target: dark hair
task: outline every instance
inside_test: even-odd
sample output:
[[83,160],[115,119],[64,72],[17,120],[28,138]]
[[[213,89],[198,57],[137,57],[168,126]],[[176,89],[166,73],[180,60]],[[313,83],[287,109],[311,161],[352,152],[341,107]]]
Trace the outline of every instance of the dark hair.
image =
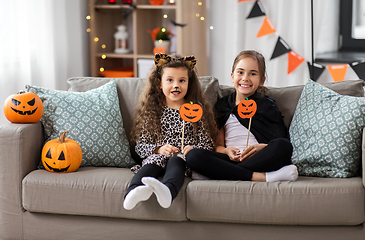
[[218,133],[216,128],[215,121],[211,121],[214,117],[211,104],[206,99],[200,84],[198,77],[194,68],[192,70],[183,60],[174,60],[167,62],[161,66],[155,66],[149,75],[143,92],[140,98],[139,105],[137,109],[132,132],[132,137],[133,141],[137,141],[142,132],[142,130],[148,132],[154,142],[162,138],[161,133],[161,119],[162,113],[165,103],[165,96],[161,88],[161,79],[165,68],[186,68],[188,72],[188,88],[185,96],[186,102],[193,102],[201,105],[204,113],[200,121],[194,124],[194,129],[197,130],[197,124],[202,124],[209,133],[214,142]]
[[[232,68],[232,74],[240,60],[248,57],[253,59],[256,60],[258,65],[261,83],[264,84],[267,75],[266,71],[266,67],[265,60],[264,56],[260,53],[256,51],[252,50],[244,50],[246,51],[241,51],[236,57],[234,60]],[[268,90],[267,89],[267,88],[263,86],[259,86],[258,91],[264,94],[266,94]]]

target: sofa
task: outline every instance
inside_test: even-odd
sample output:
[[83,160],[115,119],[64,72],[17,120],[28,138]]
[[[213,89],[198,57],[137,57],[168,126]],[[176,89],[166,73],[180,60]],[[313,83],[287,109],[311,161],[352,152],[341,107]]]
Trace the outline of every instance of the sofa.
[[[10,123],[0,126],[0,239],[89,239],[231,239],[332,239],[365,239],[364,223],[365,219],[365,180],[364,173],[365,157],[363,144],[361,168],[358,176],[343,178],[300,176],[297,181],[291,182],[287,181],[270,183],[246,181],[199,180],[186,177],[182,188],[169,209],[160,208],[154,195],[149,200],[140,203],[132,210],[128,211],[123,208],[123,199],[127,188],[134,174],[128,167],[90,166],[82,166],[74,173],[55,173],[47,171],[40,166],[41,152],[45,139],[45,131],[42,122],[28,124],[20,124]],[[80,78],[69,78],[70,92],[87,92],[110,82],[116,83],[120,111],[126,136],[129,140],[134,110],[146,79],[134,78]],[[274,99],[283,115],[285,124],[289,127],[304,85],[279,88],[269,88],[268,95]],[[212,104],[220,97],[233,91],[232,87],[219,85],[219,81],[213,77],[200,77],[201,83],[207,97]],[[343,95],[364,97],[364,81],[360,80],[347,81],[323,84],[327,87]],[[131,156],[137,164],[140,160],[134,152],[134,145],[130,143]]]

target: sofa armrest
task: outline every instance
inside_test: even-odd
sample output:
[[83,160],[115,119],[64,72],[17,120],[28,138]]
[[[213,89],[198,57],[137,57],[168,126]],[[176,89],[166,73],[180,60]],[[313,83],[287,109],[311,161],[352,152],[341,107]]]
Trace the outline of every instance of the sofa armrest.
[[42,147],[44,140],[43,129],[41,123],[37,122],[38,123],[26,124],[18,124],[10,123],[0,126],[0,232],[5,235],[1,237],[8,238],[5,236],[18,236],[20,240],[21,226],[21,212],[24,211],[22,207],[22,179],[30,172],[37,169],[40,160]]

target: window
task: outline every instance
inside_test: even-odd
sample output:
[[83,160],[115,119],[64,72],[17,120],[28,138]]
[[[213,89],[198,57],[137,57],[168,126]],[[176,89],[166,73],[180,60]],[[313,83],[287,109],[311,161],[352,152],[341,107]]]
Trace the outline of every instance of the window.
[[365,52],[365,0],[341,0],[340,3],[340,51],[358,51]]

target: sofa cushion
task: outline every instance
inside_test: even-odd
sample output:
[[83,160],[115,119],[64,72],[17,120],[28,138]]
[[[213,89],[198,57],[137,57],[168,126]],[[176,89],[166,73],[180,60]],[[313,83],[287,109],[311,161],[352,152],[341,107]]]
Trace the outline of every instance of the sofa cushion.
[[309,176],[326,177],[352,177],[359,174],[359,170],[361,158],[361,150],[362,130],[365,126],[365,98],[359,97],[343,96],[309,79],[304,88],[300,98],[289,130],[291,141],[293,145],[293,152],[292,161],[298,168],[299,175]]
[[[131,139],[130,135],[135,109],[137,105],[139,97],[144,88],[146,79],[142,78],[105,78],[83,77],[76,77],[68,79],[68,83],[70,84],[70,91],[81,92],[87,91],[98,87],[110,81],[115,81],[117,86],[119,101],[120,108],[123,119],[124,126],[127,136],[129,140]],[[217,95],[219,84],[217,79],[209,76],[199,77],[200,82],[206,97],[213,106],[217,100]],[[139,157],[135,152],[133,143],[130,146],[132,155],[135,160],[140,161]]]
[[335,178],[299,177],[297,181],[293,182],[276,182],[272,183],[245,181],[227,181],[205,180],[195,180],[189,183],[187,189],[187,218],[193,221],[216,222],[248,223],[257,224],[298,225],[357,225],[364,222],[364,189],[361,177],[347,178],[343,179]]
[[170,208],[166,209],[160,207],[154,194],[149,200],[137,204],[133,210],[127,211],[123,207],[124,196],[134,174],[128,169],[123,168],[95,167],[84,167],[73,173],[57,174],[41,169],[32,172],[24,178],[22,184],[23,190],[22,199],[24,209],[33,212],[60,214],[82,215],[112,217],[146,220],[186,221],[186,196],[185,191],[187,183],[192,179],[186,178],[183,186],[178,195],[174,200]]
[[35,93],[42,99],[44,107],[44,113],[41,121],[44,127],[46,141],[58,138],[62,132],[68,129],[69,133],[67,137],[76,141],[82,149],[83,157],[80,167],[89,166],[103,166],[130,167],[136,164],[131,157],[128,140],[127,140],[123,126],[123,121],[120,112],[116,86],[115,82],[111,82],[96,89],[81,93],[76,93],[64,91],[60,91],[27,85],[27,90]]
[[[297,86],[284,87],[278,88],[272,87],[268,87],[268,95],[274,99],[276,103],[284,118],[284,122],[289,129],[289,127],[292,119],[298,102],[302,91],[305,85],[299,85]],[[364,80],[349,80],[345,81],[330,83],[323,83],[322,85],[342,95],[346,95],[351,96],[360,97],[364,96],[364,91],[363,87],[365,84]],[[219,86],[218,95],[220,98],[229,94],[235,90],[232,86],[224,86]]]
[[[268,95],[274,99],[279,109],[284,117],[284,121],[287,127],[289,128],[292,119],[298,102],[302,91],[305,85],[301,85],[299,86],[295,86],[279,88],[272,88],[274,87],[269,88]],[[348,80],[346,81],[336,82],[330,83],[326,83],[320,84],[342,95],[345,95],[359,97],[364,97],[364,89],[363,87],[365,83],[363,80]]]

